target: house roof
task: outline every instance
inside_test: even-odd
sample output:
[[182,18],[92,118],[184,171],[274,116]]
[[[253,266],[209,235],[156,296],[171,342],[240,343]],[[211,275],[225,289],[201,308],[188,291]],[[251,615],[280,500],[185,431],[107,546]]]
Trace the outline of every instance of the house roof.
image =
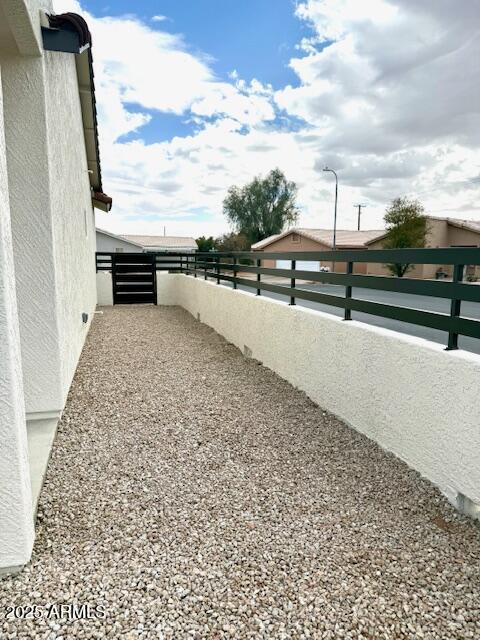
[[131,240],[127,240],[124,236],[120,236],[99,228],[96,228],[96,232],[107,236],[116,240],[119,240],[124,242],[128,242],[137,247],[141,249],[143,249],[143,245],[140,244]]
[[[259,250],[292,233],[295,233],[306,238],[313,240],[333,248],[333,230],[325,229],[292,228],[280,234],[273,235],[263,240],[252,245],[252,250]],[[372,241],[384,234],[384,230],[367,230],[363,231],[351,230],[336,230],[336,248],[363,248],[367,242]]]
[[144,247],[175,248],[197,248],[197,243],[193,237],[170,236],[154,235],[123,235],[121,237],[129,241],[138,243]]
[[453,226],[465,229],[478,233],[480,233],[480,221],[468,220],[463,219],[459,219],[447,217],[447,223]]
[[98,135],[98,129],[92,52],[91,48],[92,40],[88,26],[83,17],[74,13],[68,12],[60,14],[44,14],[45,18],[42,22],[42,31],[43,45],[45,50],[66,52],[75,54],[75,58],[82,116],[85,144],[93,204],[97,208],[108,211],[112,208],[112,198],[103,193]]

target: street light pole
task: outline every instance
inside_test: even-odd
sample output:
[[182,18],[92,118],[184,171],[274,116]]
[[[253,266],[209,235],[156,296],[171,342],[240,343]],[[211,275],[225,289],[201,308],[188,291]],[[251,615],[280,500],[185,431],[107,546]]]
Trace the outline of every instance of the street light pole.
[[[338,178],[337,174],[334,170],[329,168],[327,166],[322,170],[325,172],[330,172],[334,174],[335,178],[335,195],[334,218],[333,241],[333,251],[337,250],[336,249],[336,235],[337,213],[338,191]],[[333,262],[333,272],[335,269],[335,262]]]

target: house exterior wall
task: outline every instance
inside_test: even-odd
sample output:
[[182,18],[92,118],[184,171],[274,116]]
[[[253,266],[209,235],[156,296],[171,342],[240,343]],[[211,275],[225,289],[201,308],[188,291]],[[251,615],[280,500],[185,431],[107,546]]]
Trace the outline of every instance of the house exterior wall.
[[112,253],[117,251],[117,248],[121,248],[125,252],[134,252],[138,253],[143,251],[142,247],[138,246],[120,238],[116,239],[97,230],[96,233],[96,251]]
[[[0,226],[0,573],[24,565],[30,557],[34,535],[32,502],[27,441],[27,421],[32,428],[38,419],[58,417],[62,410],[96,303],[94,222],[75,60],[75,55],[42,51],[39,9],[53,10],[50,0],[0,0]],[[87,314],[87,322],[83,321],[82,314]]]
[[[458,246],[480,246],[480,233],[460,228],[448,223],[449,220],[443,219],[428,218],[428,232],[426,242],[426,248],[440,248]],[[453,268],[449,265],[443,265],[435,264],[433,265],[417,265],[406,274],[410,278],[415,278],[434,279],[436,273],[440,268],[451,277]],[[366,272],[370,275],[377,275],[386,276],[391,275],[385,265],[372,263],[368,263]],[[368,250],[383,249],[384,239],[381,239],[368,245]],[[468,275],[476,275],[480,277],[480,268],[477,267],[467,268]]]
[[[41,57],[29,58],[11,54],[0,57],[5,101],[5,128],[11,215],[13,235],[27,418],[60,415],[96,303],[95,266],[95,231],[74,54],[45,51]],[[82,313],[89,314],[87,323],[82,322]]]
[[34,538],[33,518],[28,457],[19,326],[16,295],[14,265],[6,155],[6,143],[4,133],[3,96],[0,65],[0,364],[0,574],[6,569],[15,569],[26,563],[30,556]]
[[[329,251],[333,250],[330,246],[306,237],[292,233],[272,242],[257,253],[268,252],[320,251]],[[346,272],[346,262],[335,262],[335,272]],[[366,264],[358,263],[354,267],[354,273],[366,273]],[[262,261],[262,266],[269,268],[275,268],[276,260],[267,260]],[[331,261],[321,261],[322,266],[326,266],[333,271],[333,265]],[[292,240],[295,236],[296,241]]]
[[[85,147],[83,143],[84,137],[75,61],[75,56],[67,53],[45,52],[44,60],[46,91],[46,118],[48,142],[48,156],[52,229],[53,233],[52,241],[56,282],[56,307],[60,360],[60,377],[61,407],[63,408],[96,304],[95,259],[95,225]],[[87,323],[83,322],[82,313],[88,313]]]
[[[367,275],[382,276],[391,276],[391,273],[385,264],[377,263],[366,263],[366,271]],[[415,265],[407,274],[409,278],[423,278],[423,269],[424,265]],[[368,244],[368,250],[379,250],[384,248],[383,244],[384,240],[380,238],[380,240]]]
[[[480,234],[470,230],[457,227],[453,225],[448,225],[448,246],[471,246],[480,247]],[[466,265],[465,275],[479,279],[480,279],[480,265]],[[451,267],[445,270],[451,272]]]
[[0,58],[4,99],[4,111],[10,205],[14,252],[17,298],[19,316],[26,409],[27,413],[52,412],[60,413],[62,406],[60,371],[59,328],[56,310],[57,304],[57,288],[55,262],[53,247],[53,222],[51,206],[50,179],[44,66],[42,57],[30,58],[11,55]]

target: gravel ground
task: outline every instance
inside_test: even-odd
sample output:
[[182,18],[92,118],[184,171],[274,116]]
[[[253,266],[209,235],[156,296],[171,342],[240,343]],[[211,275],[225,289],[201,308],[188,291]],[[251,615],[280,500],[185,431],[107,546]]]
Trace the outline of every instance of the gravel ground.
[[[455,639],[480,638],[480,528],[455,512],[433,487],[395,458],[315,405],[304,395],[180,309],[161,307],[114,307],[95,317],[74,381],[55,445],[40,503],[33,560],[21,574],[0,580],[0,638],[241,638],[316,638]],[[51,607],[65,603],[104,605],[107,617],[68,621],[68,613]],[[38,605],[39,620],[5,620],[6,605]]]

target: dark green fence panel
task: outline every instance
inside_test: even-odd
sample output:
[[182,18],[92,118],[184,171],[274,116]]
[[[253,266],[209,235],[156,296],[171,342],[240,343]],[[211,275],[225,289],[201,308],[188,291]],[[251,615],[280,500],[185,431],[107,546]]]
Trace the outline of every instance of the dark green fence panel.
[[[254,290],[258,296],[263,290],[285,296],[293,306],[297,298],[344,309],[344,320],[351,320],[352,311],[359,312],[440,330],[448,333],[448,349],[457,349],[459,335],[480,338],[480,321],[461,316],[461,301],[480,303],[480,286],[464,282],[465,265],[480,265],[480,248],[443,248],[437,249],[360,250],[349,251],[303,252],[159,252],[155,254],[156,270],[177,272],[214,279],[218,284],[223,281],[232,283],[234,289],[241,286]],[[426,280],[354,274],[354,262],[387,264],[398,263],[423,264],[436,264],[452,267],[453,281]],[[356,299],[353,292],[359,287],[369,289],[445,299],[450,300],[450,314]],[[347,273],[318,272],[295,269],[298,261],[325,261],[347,264]],[[115,255],[120,264],[136,254],[114,254],[96,252],[96,271],[111,270]],[[298,285],[301,280],[316,283],[323,283],[344,287],[344,296],[303,289]],[[292,269],[282,269],[262,267],[262,260],[291,260]],[[282,277],[288,280],[288,284],[276,284],[263,281],[262,275]],[[252,279],[239,277],[239,273],[252,274]]]

